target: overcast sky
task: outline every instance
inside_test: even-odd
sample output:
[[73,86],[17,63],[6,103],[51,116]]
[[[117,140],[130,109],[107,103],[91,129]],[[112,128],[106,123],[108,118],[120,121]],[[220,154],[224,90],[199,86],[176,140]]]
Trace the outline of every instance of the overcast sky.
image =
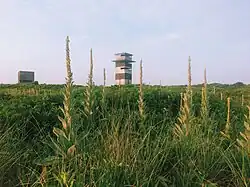
[[114,53],[121,52],[129,52],[134,54],[134,58],[137,62],[133,66],[133,82],[137,84],[139,76],[139,61],[142,57],[144,72],[144,82],[154,84],[182,84],[187,84],[187,75],[188,55],[192,57],[192,73],[193,83],[200,83],[203,78],[203,68],[207,68],[208,82],[233,83],[239,81],[250,83],[250,0],[114,0],[0,0],[0,83],[16,83],[18,70],[35,70],[35,79],[41,83],[64,83],[65,78],[65,39],[68,34],[71,40],[72,69],[75,83],[82,84],[86,82],[89,69],[89,50],[93,47],[94,63],[94,79],[97,84],[103,84],[103,68],[107,69],[108,84],[113,84],[115,67],[113,61]]

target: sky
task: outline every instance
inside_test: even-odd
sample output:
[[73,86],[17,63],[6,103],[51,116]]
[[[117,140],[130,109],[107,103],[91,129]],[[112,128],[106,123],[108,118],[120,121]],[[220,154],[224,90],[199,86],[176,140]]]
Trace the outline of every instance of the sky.
[[35,78],[39,83],[56,84],[61,84],[65,82],[66,71],[65,64],[65,42],[66,36],[70,37],[70,43],[73,77],[75,84],[86,84],[89,70],[90,49],[93,48],[94,64],[94,80],[96,84],[103,84],[103,67],[107,72],[107,81],[109,85],[115,83],[114,77],[115,65],[112,61],[116,52],[128,52],[133,54],[136,61],[133,65],[133,83],[139,83],[139,62],[142,58],[143,66],[143,82],[147,84],[160,84],[164,85],[187,84],[188,56],[191,56],[193,85],[203,82],[203,72],[206,67],[208,82],[233,83],[240,81],[250,84],[250,0],[125,0],[17,0],[0,0],[0,83],[16,83],[18,70],[30,70],[35,71]]

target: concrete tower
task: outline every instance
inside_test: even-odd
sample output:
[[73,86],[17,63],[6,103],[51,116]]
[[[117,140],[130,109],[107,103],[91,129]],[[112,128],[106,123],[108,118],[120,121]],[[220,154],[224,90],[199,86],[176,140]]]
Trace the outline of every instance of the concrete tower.
[[132,82],[132,63],[136,61],[131,60],[133,55],[128,53],[118,53],[116,54],[115,55],[115,60],[112,61],[115,62],[116,66],[115,75],[116,84],[119,85],[131,84]]
[[18,83],[33,83],[34,81],[35,73],[31,71],[19,71],[18,74]]

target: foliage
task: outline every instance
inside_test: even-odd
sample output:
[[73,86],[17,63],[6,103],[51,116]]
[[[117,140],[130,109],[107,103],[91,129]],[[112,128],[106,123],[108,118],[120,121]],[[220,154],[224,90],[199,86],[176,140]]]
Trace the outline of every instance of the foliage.
[[[105,87],[105,104],[102,99],[103,86],[93,86],[93,101],[91,122],[85,115],[84,102],[87,87],[73,86],[72,95],[72,127],[75,133],[74,148],[61,138],[64,136],[58,116],[64,116],[59,107],[63,107],[62,85],[9,85],[0,87],[0,166],[0,186],[9,186],[33,184],[35,186],[88,186],[173,186],[248,186],[250,165],[248,155],[239,151],[237,142],[240,132],[245,132],[244,127],[245,115],[248,111],[245,106],[241,106],[240,100],[242,92],[247,96],[249,92],[248,86],[237,88],[229,86],[217,89],[218,93],[223,91],[225,99],[221,100],[219,94],[213,94],[212,87],[208,84],[208,94],[209,112],[208,121],[204,122],[201,111],[201,87],[193,87],[191,134],[178,140],[173,134],[173,130],[180,121],[180,93],[184,91],[184,87],[175,87],[143,86],[143,101],[145,105],[146,120],[141,123],[138,105],[139,91],[139,85]],[[226,96],[231,96],[230,123],[230,139],[226,140],[220,135],[220,131],[224,130],[227,118],[227,107]],[[71,157],[57,157],[59,153],[63,155],[66,149]],[[58,142],[63,141],[67,143],[58,146]],[[77,151],[72,155],[73,149]],[[65,150],[60,149],[65,145]]]

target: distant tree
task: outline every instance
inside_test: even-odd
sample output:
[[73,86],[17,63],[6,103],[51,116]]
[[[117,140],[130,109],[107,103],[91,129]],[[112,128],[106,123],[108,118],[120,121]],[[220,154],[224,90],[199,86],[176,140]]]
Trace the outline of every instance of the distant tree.
[[242,82],[237,82],[232,85],[238,87],[240,86],[242,86],[246,85]]
[[33,85],[34,84],[35,85],[39,85],[39,82],[38,81],[34,81]]

